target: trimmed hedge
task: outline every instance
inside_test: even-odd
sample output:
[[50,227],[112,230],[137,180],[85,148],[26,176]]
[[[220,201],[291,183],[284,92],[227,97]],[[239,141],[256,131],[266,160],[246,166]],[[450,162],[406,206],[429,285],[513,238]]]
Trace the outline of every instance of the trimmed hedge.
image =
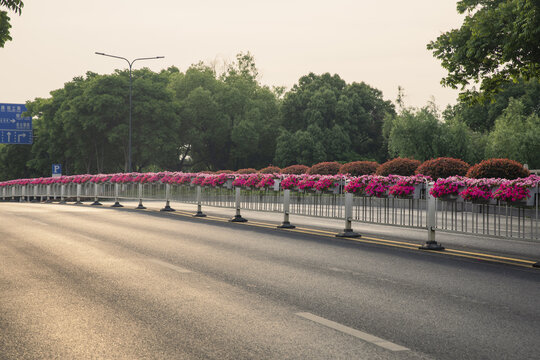
[[239,169],[234,173],[241,174],[248,174],[257,173],[257,170],[253,168],[247,168],[243,169]]
[[285,174],[300,175],[305,174],[308,172],[309,168],[308,166],[302,165],[292,165],[281,169],[281,174]]
[[217,173],[215,174],[231,174],[235,173],[231,170],[220,170],[215,172]]
[[334,175],[338,174],[339,170],[340,170],[341,164],[337,162],[324,162],[313,165],[310,169],[309,168],[308,174],[317,175]]
[[428,160],[421,164],[416,170],[416,174],[420,174],[430,176],[433,180],[437,180],[439,178],[445,178],[458,175],[461,176],[465,176],[470,167],[469,164],[459,159],[444,157],[439,157],[439,158]]
[[342,165],[339,170],[339,174],[349,174],[352,176],[357,176],[374,174],[380,165],[376,162],[370,161],[356,161],[348,163]]
[[280,173],[281,171],[281,169],[279,167],[275,166],[270,166],[263,168],[258,171],[259,173],[266,174]]
[[470,168],[466,175],[468,178],[503,178],[511,180],[514,179],[528,177],[531,173],[526,169],[524,168],[522,164],[516,161],[508,159],[488,159],[477,164]]
[[379,166],[376,172],[377,175],[386,176],[391,175],[389,174],[395,175],[410,176],[415,174],[416,169],[420,166],[421,162],[413,159],[403,158],[399,157],[388,161]]

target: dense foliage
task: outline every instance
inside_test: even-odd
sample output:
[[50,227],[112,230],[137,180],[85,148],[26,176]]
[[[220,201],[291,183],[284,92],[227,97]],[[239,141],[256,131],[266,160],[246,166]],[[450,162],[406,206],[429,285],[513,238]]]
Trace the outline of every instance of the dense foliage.
[[291,174],[296,175],[305,174],[309,171],[309,167],[305,165],[290,165],[290,166],[283,168],[281,171],[282,174]]
[[274,166],[270,166],[263,168],[258,171],[259,173],[266,174],[280,173],[281,171],[282,170],[278,167]]
[[394,107],[391,102],[383,100],[382,93],[364,83],[356,83],[348,84],[337,75],[324,74],[318,75],[311,73],[302,77],[284,97],[281,109],[282,124],[283,128],[277,140],[274,162],[281,167],[299,163],[308,164],[329,161],[352,161],[362,159],[373,159],[384,160],[386,156],[386,149],[382,131],[384,119],[387,114],[395,115]]
[[384,176],[393,175],[410,176],[415,174],[416,169],[420,166],[421,162],[417,160],[406,158],[399,158],[399,157],[388,161],[382,164],[377,168],[376,173],[377,175]]
[[425,175],[430,176],[434,180],[441,178],[445,178],[457,175],[460,176],[465,176],[470,167],[469,164],[459,159],[445,157],[441,157],[436,159],[428,160],[423,163],[416,169],[416,173]]
[[339,174],[348,174],[354,176],[367,175],[374,174],[380,165],[376,162],[370,161],[356,161],[348,163],[342,165],[339,170]]
[[[3,48],[6,42],[12,40],[10,33],[11,24],[10,23],[10,19],[8,15],[8,12],[4,10],[0,10],[0,48]],[[6,8],[8,10],[20,15],[25,4],[20,0],[0,0],[0,8]]]
[[341,164],[337,162],[323,162],[314,165],[308,170],[308,174],[327,175],[334,175],[338,174],[341,167]]
[[524,178],[530,175],[530,172],[526,169],[519,162],[507,159],[489,159],[481,162],[470,168],[466,175],[469,178],[500,178],[511,179]]
[[500,90],[503,84],[523,78],[527,80],[540,77],[540,7],[537,0],[460,0],[457,4],[457,9],[460,14],[466,14],[462,27],[444,33],[428,44],[428,49],[432,50],[434,56],[442,61],[442,66],[448,70],[448,75],[440,82],[449,87],[465,89],[466,85],[480,83],[481,94],[469,92],[476,96],[487,97]]

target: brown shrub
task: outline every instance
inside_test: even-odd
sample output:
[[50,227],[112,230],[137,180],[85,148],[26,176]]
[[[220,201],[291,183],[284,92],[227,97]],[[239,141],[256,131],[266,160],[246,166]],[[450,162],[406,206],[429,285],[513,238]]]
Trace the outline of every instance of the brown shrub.
[[339,174],[349,174],[353,176],[357,176],[374,174],[380,165],[376,162],[370,161],[356,161],[348,163],[342,165],[339,170]]
[[421,162],[417,160],[405,158],[399,158],[399,157],[388,161],[384,163],[379,166],[376,172],[377,175],[387,176],[391,174],[394,175],[410,176],[415,174],[416,169],[420,166]]
[[308,166],[302,165],[292,165],[281,169],[281,173],[284,174],[289,174],[298,175],[305,174],[308,172],[309,168]]
[[516,161],[508,159],[487,159],[471,167],[467,173],[466,176],[470,178],[498,178],[513,179],[526,177],[530,175],[530,172],[524,168],[522,164]]
[[469,164],[459,159],[444,157],[440,157],[440,158],[428,160],[421,164],[416,170],[416,174],[420,174],[430,176],[434,180],[441,178],[445,178],[458,175],[461,176],[465,176],[470,167]]

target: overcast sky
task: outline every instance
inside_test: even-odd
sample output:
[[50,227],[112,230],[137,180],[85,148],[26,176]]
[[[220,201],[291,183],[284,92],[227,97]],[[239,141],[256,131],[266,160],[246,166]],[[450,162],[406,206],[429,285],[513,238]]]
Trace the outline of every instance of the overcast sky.
[[0,103],[21,103],[39,97],[48,97],[50,91],[63,87],[64,83],[89,71],[106,74],[128,65],[121,60],[95,55],[96,51],[132,58],[163,55],[165,59],[135,62],[136,69],[145,66],[155,71],[174,65],[182,71],[195,62],[232,61],[237,53],[249,51],[254,55],[263,84],[291,88],[300,77],[309,73],[338,73],[347,83],[363,81],[382,91],[385,99],[395,101],[398,86],[404,87],[406,106],[424,106],[432,96],[441,109],[455,103],[458,91],[441,87],[440,80],[446,73],[425,45],[443,32],[461,26],[463,17],[456,14],[456,0],[337,0],[331,1],[309,0],[203,0],[195,1],[173,0],[148,1],[136,0],[25,0],[22,16],[11,15],[13,40],[0,49]]

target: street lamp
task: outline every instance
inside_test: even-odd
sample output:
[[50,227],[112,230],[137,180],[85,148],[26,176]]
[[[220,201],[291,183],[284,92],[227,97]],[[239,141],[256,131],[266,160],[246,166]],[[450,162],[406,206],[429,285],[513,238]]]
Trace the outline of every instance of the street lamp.
[[132,66],[135,61],[142,60],[161,59],[165,56],[148,57],[142,58],[137,58],[131,61],[131,62],[127,59],[123,57],[108,54],[97,52],[94,54],[105,56],[121,59],[125,60],[129,66],[129,76],[130,81],[129,94],[129,126],[128,149],[128,172],[131,173],[132,171]]

